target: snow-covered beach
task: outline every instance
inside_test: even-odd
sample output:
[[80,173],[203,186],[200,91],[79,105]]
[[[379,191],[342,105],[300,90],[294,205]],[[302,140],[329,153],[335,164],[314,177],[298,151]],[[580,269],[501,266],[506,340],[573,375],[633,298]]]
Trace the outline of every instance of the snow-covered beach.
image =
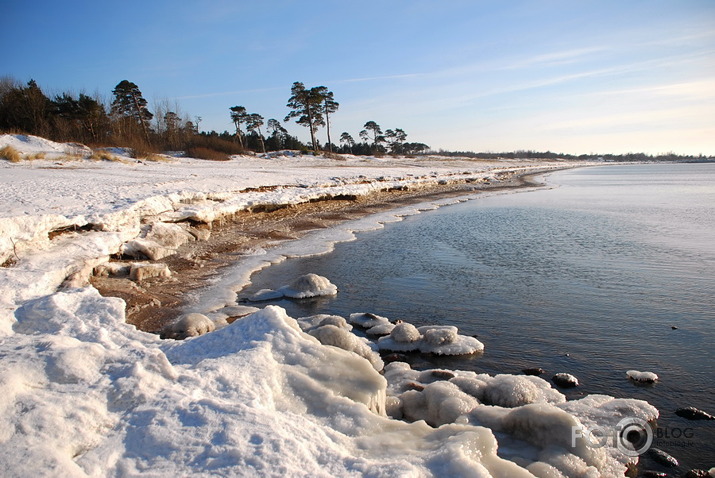
[[[417,372],[396,361],[381,372],[375,351],[356,352],[323,343],[318,334],[305,333],[322,322],[291,319],[279,307],[267,306],[228,325],[226,309],[236,306],[235,291],[253,270],[292,253],[289,246],[237,257],[242,266],[207,284],[194,301],[195,311],[208,315],[218,330],[182,341],[165,340],[126,324],[124,300],[102,296],[88,283],[91,275],[104,267],[107,274],[132,272],[107,268],[113,255],[136,256],[134,278],[149,262],[159,274],[170,275],[160,262],[190,241],[203,240],[200,226],[228,219],[237,212],[258,211],[333,197],[352,198],[389,190],[412,190],[440,185],[493,183],[514,175],[575,165],[563,162],[511,161],[486,162],[437,158],[362,158],[328,159],[310,156],[236,157],[224,163],[171,157],[163,161],[136,161],[115,150],[116,162],[86,160],[81,146],[51,143],[34,137],[1,136],[0,147],[8,144],[27,155],[44,153],[44,159],[0,164],[3,216],[0,220],[0,356],[0,468],[5,476],[35,475],[46,476],[304,476],[621,476],[638,457],[615,441],[597,448],[582,431],[598,427],[611,433],[625,419],[649,421],[658,417],[658,410],[642,401],[594,395],[570,401],[543,379],[518,375],[489,376],[470,372]],[[312,252],[305,244],[320,243],[317,253],[333,240],[348,240],[355,231],[435,206],[430,204],[369,218],[344,228],[303,237],[300,253]],[[442,340],[445,334],[418,332],[413,341]],[[328,325],[349,333],[349,326]]]

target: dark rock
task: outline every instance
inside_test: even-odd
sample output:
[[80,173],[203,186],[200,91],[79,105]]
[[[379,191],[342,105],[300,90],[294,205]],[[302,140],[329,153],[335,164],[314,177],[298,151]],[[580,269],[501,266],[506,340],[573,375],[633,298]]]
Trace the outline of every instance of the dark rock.
[[691,469],[686,473],[685,478],[710,478],[710,475],[708,471],[700,469]]
[[676,326],[671,326],[672,331],[673,330],[677,330],[679,328]]
[[387,363],[396,362],[405,362],[407,361],[407,357],[403,354],[397,353],[391,353],[382,357],[383,362]]
[[650,448],[648,452],[651,457],[655,461],[663,465],[673,467],[677,467],[679,464],[678,460],[672,456],[662,450],[652,447],[654,448]]
[[425,387],[423,384],[416,382],[410,382],[405,385],[405,390],[410,390],[423,391]]
[[522,370],[523,373],[527,375],[538,376],[546,372],[545,371],[545,370],[541,368],[527,368]]
[[694,407],[685,407],[683,408],[679,408],[674,412],[679,416],[691,420],[715,420],[715,416],[712,415],[702,410],[698,409]]
[[431,377],[432,377],[436,380],[449,380],[455,377],[456,376],[453,372],[445,370],[431,370],[430,373]]

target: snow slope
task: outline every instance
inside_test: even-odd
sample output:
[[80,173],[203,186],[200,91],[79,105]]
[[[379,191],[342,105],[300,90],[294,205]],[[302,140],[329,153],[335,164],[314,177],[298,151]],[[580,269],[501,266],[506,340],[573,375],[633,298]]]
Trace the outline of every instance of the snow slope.
[[[617,449],[590,449],[581,437],[569,448],[571,426],[611,426],[623,414],[651,420],[658,411],[644,402],[597,396],[564,403],[550,386],[539,381],[457,374],[452,380],[434,383],[397,365],[392,368],[396,383],[421,380],[423,389],[388,393],[388,382],[365,357],[321,343],[281,309],[271,305],[214,332],[182,341],[162,340],[125,323],[123,300],[103,297],[85,283],[90,273],[153,222],[210,221],[256,205],[297,203],[326,195],[365,194],[375,190],[468,178],[493,178],[506,170],[554,166],[530,162],[478,162],[447,160],[353,158],[338,160],[296,156],[242,157],[219,163],[180,158],[159,162],[139,162],[126,157],[120,163],[63,157],[68,147],[37,138],[0,135],[0,148],[9,144],[24,153],[47,152],[46,159],[12,163],[0,162],[0,256],[4,265],[0,270],[0,475],[5,476],[450,476],[608,476],[622,474],[626,462],[635,460]],[[411,423],[387,417],[388,406],[394,409],[396,396],[404,402],[401,408],[418,417],[436,417],[438,429],[419,419]]]

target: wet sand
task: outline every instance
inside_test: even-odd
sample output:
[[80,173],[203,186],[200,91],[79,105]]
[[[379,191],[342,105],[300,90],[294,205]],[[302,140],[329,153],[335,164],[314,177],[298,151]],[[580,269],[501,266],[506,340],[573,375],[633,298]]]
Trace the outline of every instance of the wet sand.
[[481,191],[492,191],[515,188],[532,187],[541,185],[533,178],[545,171],[520,175],[512,173],[488,183],[462,183],[438,184],[406,190],[382,191],[354,198],[340,197],[302,204],[271,207],[270,210],[244,211],[210,224],[203,224],[196,227],[210,229],[211,234],[208,240],[190,242],[180,247],[177,253],[158,261],[168,266],[172,273],[171,278],[154,278],[135,283],[127,277],[91,277],[91,283],[104,295],[123,298],[127,305],[127,322],[146,332],[158,333],[165,325],[175,319],[186,305],[185,297],[189,291],[197,289],[218,278],[223,268],[239,261],[242,255],[253,249],[270,247],[279,241],[297,239],[309,231],[333,226],[340,223],[400,207],[443,198],[469,195]]

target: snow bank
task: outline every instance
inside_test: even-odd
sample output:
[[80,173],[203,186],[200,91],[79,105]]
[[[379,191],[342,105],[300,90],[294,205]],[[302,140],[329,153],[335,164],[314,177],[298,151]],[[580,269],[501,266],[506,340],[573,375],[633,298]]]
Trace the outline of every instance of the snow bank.
[[154,476],[263,475],[366,475],[397,476],[447,473],[455,477],[479,469],[486,476],[529,476],[524,470],[496,455],[497,443],[489,429],[451,424],[436,430],[424,424],[397,422],[384,417],[386,380],[364,359],[340,348],[324,346],[302,330],[281,308],[270,306],[213,333],[179,342],[162,341],[123,323],[123,305],[120,299],[102,298],[91,288],[58,293],[28,302],[17,311],[16,333],[4,339],[3,347],[11,347],[14,353],[0,361],[0,392],[3,396],[0,432],[0,464],[6,476],[100,476],[150,474]]

